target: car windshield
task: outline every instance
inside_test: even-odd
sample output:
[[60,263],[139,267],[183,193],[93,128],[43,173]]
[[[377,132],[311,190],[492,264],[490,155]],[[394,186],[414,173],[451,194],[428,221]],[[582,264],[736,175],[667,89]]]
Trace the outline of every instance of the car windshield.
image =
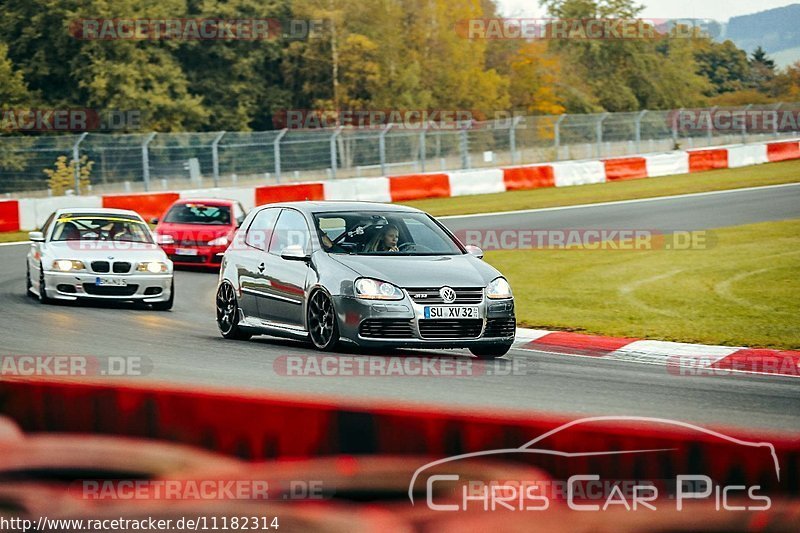
[[464,253],[458,244],[427,214],[415,212],[328,212],[314,214],[315,221],[321,244],[328,253],[360,255],[459,255]]
[[153,243],[152,237],[148,227],[142,220],[122,215],[116,215],[112,216],[99,214],[64,214],[57,219],[52,236],[52,241],[105,241]]
[[163,222],[183,224],[231,225],[231,215],[229,206],[217,205],[207,205],[196,203],[174,205],[168,212]]

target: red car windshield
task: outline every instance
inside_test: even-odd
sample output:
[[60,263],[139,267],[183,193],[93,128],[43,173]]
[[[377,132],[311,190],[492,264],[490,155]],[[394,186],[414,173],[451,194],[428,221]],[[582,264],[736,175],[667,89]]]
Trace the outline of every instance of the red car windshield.
[[168,223],[183,224],[216,225],[231,225],[231,211],[229,206],[215,205],[191,204],[181,204],[171,207],[163,221]]

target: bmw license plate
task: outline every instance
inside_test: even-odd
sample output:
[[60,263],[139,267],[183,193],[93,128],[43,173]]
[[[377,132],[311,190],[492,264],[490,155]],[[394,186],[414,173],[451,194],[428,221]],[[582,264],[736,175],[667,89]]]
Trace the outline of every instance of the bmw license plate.
[[426,306],[424,309],[424,319],[475,319],[480,318],[479,308],[477,307],[453,306]]
[[180,248],[176,248],[175,250],[175,254],[177,255],[196,256],[198,255],[198,250],[194,249]]
[[97,277],[95,282],[96,286],[127,286],[127,282],[125,279],[117,278],[107,278]]

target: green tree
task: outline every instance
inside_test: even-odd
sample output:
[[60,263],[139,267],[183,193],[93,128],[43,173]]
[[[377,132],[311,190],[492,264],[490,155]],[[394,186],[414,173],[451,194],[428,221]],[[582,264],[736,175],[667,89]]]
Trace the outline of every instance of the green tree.
[[716,43],[708,39],[695,39],[696,47],[694,56],[698,66],[697,72],[705,77],[712,83],[706,94],[708,96],[741,90],[745,88],[750,77],[750,68],[746,52],[738,48],[732,41],[728,40],[722,43]]

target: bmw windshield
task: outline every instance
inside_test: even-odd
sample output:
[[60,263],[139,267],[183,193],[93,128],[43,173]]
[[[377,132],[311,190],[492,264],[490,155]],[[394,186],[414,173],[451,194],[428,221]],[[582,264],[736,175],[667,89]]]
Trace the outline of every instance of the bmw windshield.
[[411,212],[351,212],[320,212],[314,215],[315,225],[323,248],[329,253],[359,255],[460,255],[464,252],[457,242],[437,223],[425,213]]
[[77,215],[65,214],[57,220],[52,236],[52,241],[114,241],[118,242],[153,243],[149,229],[143,221],[123,215],[110,216],[101,214],[83,214]]

